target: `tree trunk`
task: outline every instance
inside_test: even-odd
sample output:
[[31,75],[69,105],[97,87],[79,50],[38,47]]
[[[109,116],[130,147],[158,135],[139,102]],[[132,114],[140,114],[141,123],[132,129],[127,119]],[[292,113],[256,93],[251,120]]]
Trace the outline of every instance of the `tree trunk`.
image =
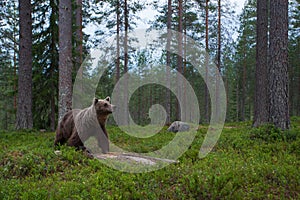
[[238,108],[240,108],[239,104],[240,106],[239,100],[240,102],[239,97],[239,84],[237,80],[236,85],[236,119],[237,123],[239,120],[239,115],[240,109]]
[[269,120],[277,127],[283,130],[289,129],[290,125],[289,112],[288,81],[288,0],[274,0],[270,2],[270,47],[269,51],[270,55],[269,70],[269,79],[270,101],[270,107]]
[[18,82],[18,100],[16,122],[16,129],[29,129],[33,128],[32,103],[32,29],[31,6],[31,0],[19,0],[20,29],[19,58],[19,68],[18,73],[19,77]]
[[246,103],[246,88],[247,72],[247,68],[246,55],[247,57],[246,52],[246,42],[247,44],[246,38],[244,38],[245,42],[243,47],[243,56],[244,58],[243,63],[243,67],[242,90],[241,108],[241,120],[244,121],[245,121],[245,117]]
[[14,108],[16,111],[17,107],[17,42],[16,42],[17,40],[15,31],[14,30],[13,36],[14,44],[13,57],[14,73],[14,79],[13,83],[14,82],[13,86],[14,94]]
[[120,19],[120,2],[121,1],[117,0],[117,31],[116,29],[117,33],[117,39],[116,37],[117,42],[116,49],[117,53],[116,58],[116,84],[119,81],[120,77],[120,22],[121,24]]
[[82,23],[82,0],[76,0],[76,8],[75,15],[76,33],[76,52],[75,65],[76,70],[79,70],[80,66],[81,66],[83,57],[83,40]]
[[215,105],[215,116],[218,117],[220,112],[219,113],[220,105],[220,96],[219,98],[220,88],[219,77],[218,73],[220,73],[221,65],[221,0],[218,0],[218,42],[217,59],[217,63],[216,80],[216,88]]
[[[183,52],[183,43],[182,45],[183,39],[183,17],[183,0],[178,0],[178,39],[177,37],[178,43],[178,48],[177,63],[177,67],[178,73],[182,74],[183,72],[183,56],[182,58]],[[179,77],[178,78],[178,83],[177,81],[178,87],[177,85],[178,94],[177,113],[177,120],[181,120],[181,109],[180,104],[182,104],[183,95],[182,94],[182,84]]]
[[269,117],[268,108],[268,88],[267,90],[268,82],[268,0],[257,0],[257,14],[256,35],[257,33],[256,40],[256,61],[255,84],[255,89],[254,112],[254,122],[252,126],[257,127],[268,122],[268,115]]
[[205,21],[206,30],[205,33],[205,47],[206,51],[205,58],[205,84],[206,82],[205,91],[205,122],[208,123],[209,121],[209,94],[207,85],[208,83],[208,77],[209,71],[208,73],[209,57],[209,0],[206,0],[205,13],[206,14]]
[[124,88],[124,99],[125,103],[124,118],[125,125],[129,125],[129,111],[128,92],[128,54],[128,39],[129,21],[129,17],[127,0],[124,0],[124,22],[125,22],[124,26],[125,30],[124,47],[124,73],[125,77]]
[[[298,75],[299,79],[298,77],[298,85],[297,100],[298,98],[297,102],[298,102],[296,106],[297,111],[296,109],[296,115],[299,116],[300,116],[300,66],[299,68],[298,71],[299,69]],[[298,48],[300,48],[299,45]],[[300,56],[300,53],[299,54]]]
[[51,85],[52,95],[50,99],[50,108],[51,110],[49,115],[50,121],[50,131],[54,131],[56,127],[56,106],[55,102],[57,101],[57,96],[56,83],[57,85],[56,79],[57,81],[56,74],[55,70],[56,71],[58,67],[58,49],[57,51],[58,37],[57,21],[58,11],[58,6],[54,1],[50,1],[50,6],[52,11],[50,19],[51,27],[51,39],[52,37],[51,46],[51,58],[50,71]]
[[[183,76],[186,77],[187,58],[187,20],[185,14],[183,16],[184,20],[183,31],[183,57]],[[188,105],[187,100],[187,95],[186,90],[187,86],[185,80],[183,83],[183,100],[182,105]],[[188,122],[192,120],[188,117],[190,113],[189,112],[188,114],[186,109],[184,109],[182,114],[183,116],[183,121]],[[184,1],[184,6],[183,13],[186,13],[186,6],[187,0]]]
[[59,3],[59,122],[65,114],[72,108],[72,50],[72,5],[71,0],[60,0]]
[[168,126],[171,122],[171,96],[170,89],[169,89],[171,85],[170,81],[171,71],[170,73],[171,61],[171,55],[170,51],[172,34],[171,30],[172,12],[172,0],[168,0],[168,4],[167,23],[167,39],[166,50],[167,48],[166,57],[166,87],[167,85],[166,92],[166,111],[167,115],[166,124],[168,124]]

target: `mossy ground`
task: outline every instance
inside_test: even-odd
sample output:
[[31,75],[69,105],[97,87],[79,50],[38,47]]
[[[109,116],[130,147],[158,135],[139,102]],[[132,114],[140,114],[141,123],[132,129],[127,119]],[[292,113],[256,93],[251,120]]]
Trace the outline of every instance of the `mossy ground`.
[[[287,132],[282,132],[269,125],[256,129],[251,129],[251,122],[226,124],[218,143],[210,154],[203,159],[199,159],[198,154],[208,127],[201,126],[193,143],[186,153],[179,159],[179,163],[172,164],[162,169],[148,173],[134,174],[117,171],[108,167],[95,159],[89,159],[81,152],[65,146],[61,147],[62,155],[58,156],[54,154],[53,142],[55,133],[42,133],[33,131],[11,132],[0,132],[0,193],[0,199],[224,199],[300,199],[300,118],[292,118],[292,129]],[[124,134],[116,127],[108,127],[108,131],[113,142],[125,149],[137,152],[149,152],[160,148],[172,140],[174,134],[167,132],[165,128],[155,136],[148,139],[137,139]]]

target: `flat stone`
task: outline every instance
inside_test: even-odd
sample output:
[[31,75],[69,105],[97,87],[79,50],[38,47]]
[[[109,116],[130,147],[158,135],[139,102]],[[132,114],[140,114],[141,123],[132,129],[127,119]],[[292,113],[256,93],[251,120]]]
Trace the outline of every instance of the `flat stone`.
[[146,165],[154,165],[158,162],[174,163],[178,163],[178,161],[174,160],[158,158],[154,157],[146,156],[138,154],[132,153],[127,153],[113,152],[109,152],[111,153],[103,154],[94,154],[94,157],[97,159],[113,159],[124,162],[131,162],[140,163]]

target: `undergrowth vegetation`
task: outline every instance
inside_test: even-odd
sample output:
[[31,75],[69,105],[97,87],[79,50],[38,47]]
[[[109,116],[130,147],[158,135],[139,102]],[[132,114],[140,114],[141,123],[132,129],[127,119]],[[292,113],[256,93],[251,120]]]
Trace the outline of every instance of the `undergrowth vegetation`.
[[[53,145],[54,133],[42,133],[35,131],[9,132],[0,131],[0,199],[223,199],[300,199],[300,193],[300,118],[292,118],[292,127],[290,131],[283,132],[270,125],[266,125],[259,128],[251,128],[251,122],[226,124],[221,136],[217,144],[207,157],[199,160],[198,153],[206,133],[207,127],[200,126],[195,139],[186,153],[180,158],[178,163],[172,164],[162,169],[148,173],[134,174],[122,172],[112,169],[95,159],[89,159],[81,152],[65,146],[61,146],[61,155],[55,155]],[[173,139],[175,134],[167,132],[165,128],[153,137],[146,139],[139,139],[125,135],[118,127],[107,127],[111,139],[114,143],[127,150],[138,152],[150,152],[161,148]]]

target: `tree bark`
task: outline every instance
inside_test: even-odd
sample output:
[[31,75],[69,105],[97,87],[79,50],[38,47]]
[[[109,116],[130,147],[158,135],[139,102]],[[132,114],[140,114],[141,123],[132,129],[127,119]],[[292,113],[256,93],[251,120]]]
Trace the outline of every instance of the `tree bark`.
[[116,58],[116,84],[119,81],[120,77],[120,22],[121,24],[120,19],[120,2],[121,1],[117,0],[117,33],[116,31],[117,35],[116,41],[117,39],[117,45],[116,49],[117,53]]
[[242,86],[241,90],[242,89],[241,106],[241,120],[244,121],[245,121],[246,104],[246,96],[247,98],[246,91],[247,93],[246,89],[247,73],[247,68],[246,55],[247,57],[246,52],[246,45],[247,41],[246,40],[248,39],[244,38],[245,42],[243,45],[243,58],[244,56],[243,65]]
[[71,0],[60,0],[59,3],[59,122],[65,114],[71,109],[72,105],[72,65],[73,67],[72,60],[72,5]]
[[50,86],[52,91],[54,91],[50,99],[50,108],[51,110],[49,115],[50,121],[50,131],[54,131],[56,127],[56,106],[57,98],[57,94],[56,90],[57,84],[56,80],[57,80],[56,76],[56,72],[58,67],[58,49],[57,51],[58,37],[57,21],[58,11],[58,6],[54,1],[50,1],[51,13],[50,19],[51,29],[51,40],[52,38],[51,45],[51,57],[50,72],[51,84]]
[[256,61],[255,84],[255,89],[254,112],[254,118],[253,127],[257,127],[268,122],[268,115],[269,117],[268,109],[269,111],[268,104],[269,106],[268,99],[268,42],[268,0],[257,0],[257,14],[256,35],[257,33],[256,40]]
[[289,109],[288,74],[288,0],[271,0],[270,3],[270,47],[269,51],[270,55],[269,70],[269,80],[270,102],[270,107],[269,120],[277,127],[283,130],[289,129],[290,125],[289,113]]
[[217,117],[219,116],[220,102],[220,96],[219,98],[220,88],[219,77],[218,73],[220,73],[221,65],[221,0],[218,0],[218,39],[217,56],[217,63],[216,80],[216,88],[215,105],[215,116]]
[[16,36],[14,32],[13,36],[14,40],[14,48],[13,55],[14,75],[14,79],[13,83],[14,81],[13,89],[15,93],[14,96],[14,108],[16,111],[17,107],[17,93],[16,95],[17,91],[17,51],[16,53],[17,49],[17,43],[15,42],[16,40]]
[[171,42],[172,34],[171,30],[172,12],[172,0],[168,0],[168,4],[167,21],[167,39],[166,50],[167,48],[166,57],[166,86],[167,84],[166,93],[166,110],[167,116],[166,123],[168,126],[171,122],[171,96],[170,89],[169,89],[171,85],[170,81],[171,71],[170,73],[171,61],[171,54],[170,50],[171,46]]
[[128,92],[128,53],[128,39],[129,21],[129,17],[127,0],[124,0],[124,24],[125,31],[124,46],[124,73],[125,77],[124,88],[124,99],[125,103],[124,112],[124,119],[125,125],[129,125],[129,111]]
[[76,56],[75,60],[76,70],[80,70],[79,69],[82,63],[83,55],[83,40],[82,23],[82,0],[76,0],[76,10],[75,15],[76,33]]
[[33,128],[32,103],[32,31],[31,4],[31,0],[19,0],[19,5],[20,27],[19,60],[19,64],[18,77],[19,75],[18,84],[18,97],[17,104],[16,129],[29,129]]
[[[177,66],[178,73],[182,74],[183,72],[183,31],[183,0],[178,0],[178,36],[177,40],[178,44]],[[178,96],[177,111],[177,120],[181,120],[181,114],[182,116],[180,104],[182,104],[183,97],[182,84],[180,80],[180,78],[178,78],[177,87],[178,92]]]
[[209,94],[207,85],[208,81],[208,76],[209,74],[208,70],[209,60],[209,0],[206,0],[205,11],[205,16],[206,14],[205,21],[206,30],[205,33],[205,47],[206,51],[205,60],[205,84],[206,82],[205,91],[205,122],[208,123],[209,121]]

